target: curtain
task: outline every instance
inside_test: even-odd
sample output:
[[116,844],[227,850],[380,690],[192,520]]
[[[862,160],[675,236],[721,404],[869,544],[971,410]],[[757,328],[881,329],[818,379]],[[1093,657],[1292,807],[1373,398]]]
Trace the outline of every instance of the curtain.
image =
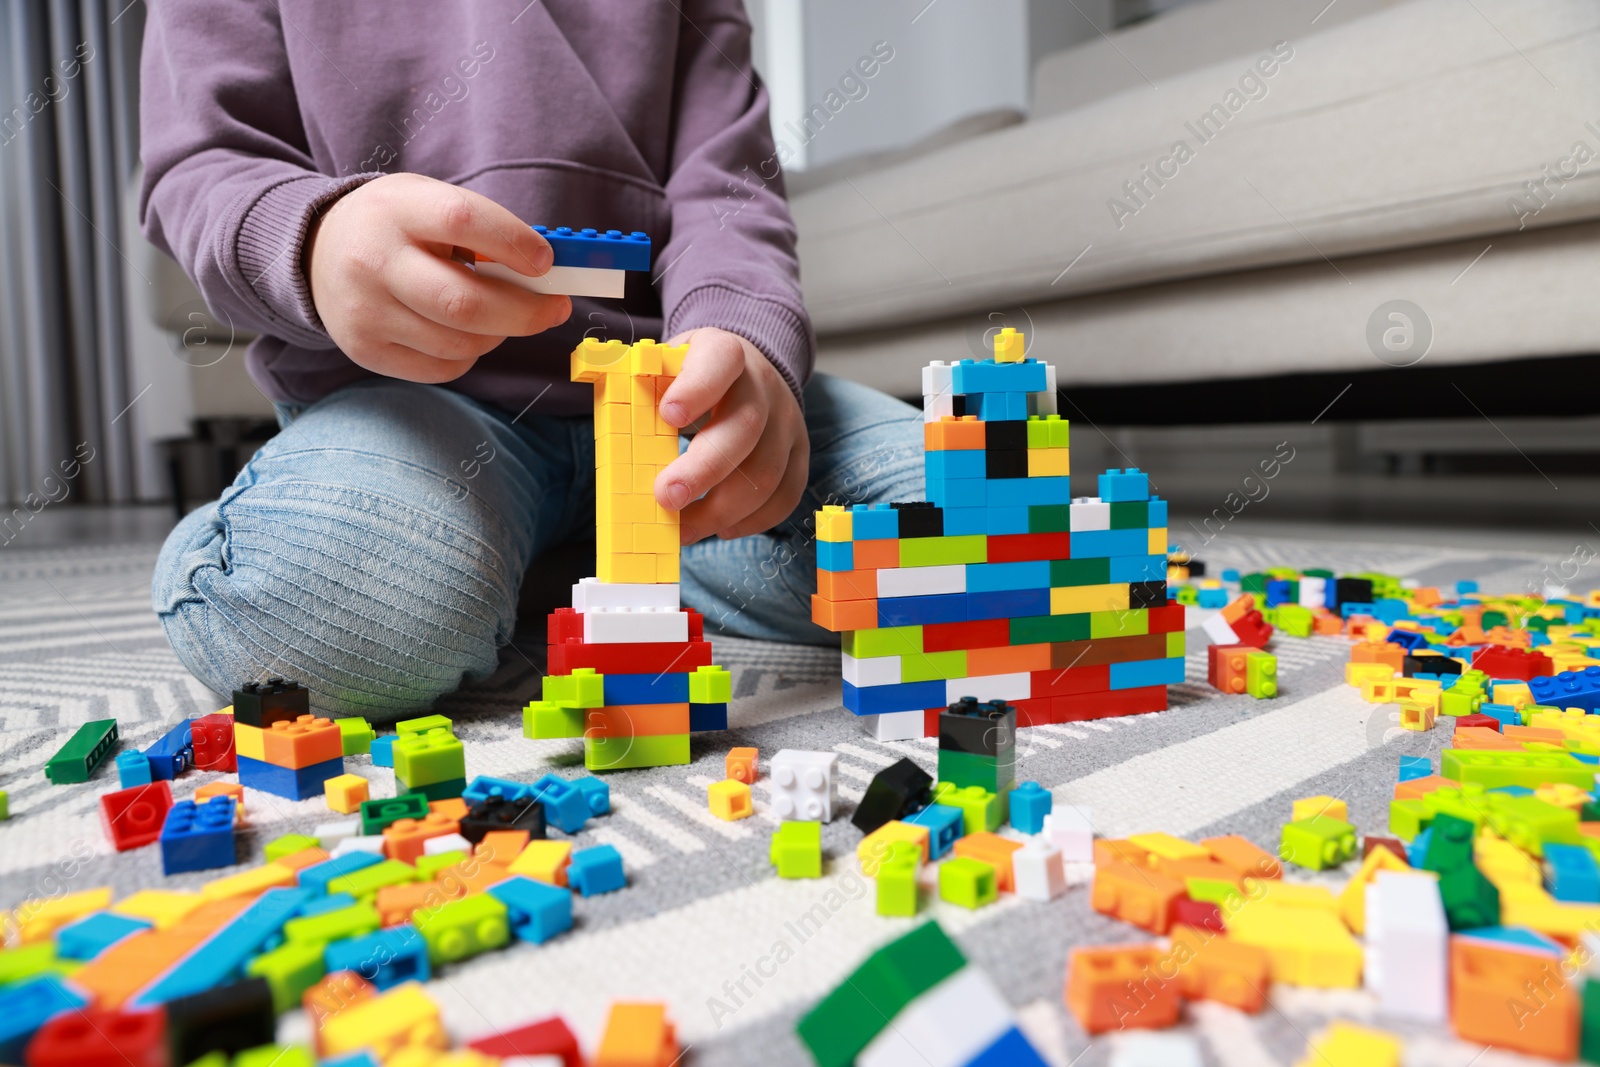
[[150,462],[140,455],[138,405],[142,385],[131,372],[127,339],[128,278],[138,285],[139,270],[124,248],[123,199],[137,161],[137,60],[145,13],[142,0],[17,0],[0,5],[0,324],[0,499],[7,517],[20,505],[43,507],[41,501],[122,502],[140,498]]

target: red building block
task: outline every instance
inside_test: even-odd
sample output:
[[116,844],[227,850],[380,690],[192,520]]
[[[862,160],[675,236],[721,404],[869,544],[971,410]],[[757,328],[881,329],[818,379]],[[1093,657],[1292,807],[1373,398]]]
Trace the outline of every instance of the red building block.
[[923,625],[923,652],[930,653],[1007,646],[1010,642],[1010,619],[999,619]]
[[118,852],[149,845],[158,840],[166,817],[173,805],[170,782],[162,780],[105,794],[99,798],[101,824],[106,835]]
[[1248,611],[1241,619],[1230,623],[1240,643],[1258,648],[1265,648],[1275,629],[1266,623],[1260,611]]
[[194,765],[195,769],[228,772],[236,772],[236,756],[234,744],[234,720],[231,715],[215,713],[194,720],[191,729],[194,754]]
[[1181,632],[1185,630],[1185,606],[1175,601],[1164,606],[1147,609],[1147,629],[1150,634],[1158,633]]
[[1174,902],[1172,909],[1173,922],[1175,926],[1185,926],[1202,928],[1215,932],[1223,932],[1224,924],[1220,909],[1217,904],[1207,901],[1197,901],[1185,896]]
[[1059,723],[1129,715],[1166,710],[1168,706],[1167,686],[1143,687],[1109,692],[1053,697],[1055,722]]
[[989,535],[987,539],[987,561],[991,563],[1070,559],[1070,534],[1064,532],[1023,534]]
[[1554,666],[1548,655],[1542,652],[1504,646],[1488,646],[1479,650],[1472,658],[1472,668],[1489,674],[1491,678],[1527,681],[1537,677],[1554,675]]
[[115,1011],[88,1008],[58,1014],[39,1028],[27,1045],[24,1055],[25,1067],[168,1067],[164,1009]]
[[1455,729],[1479,727],[1491,729],[1500,732],[1502,725],[1501,721],[1492,716],[1480,714],[1471,714],[1455,717]]
[[583,1061],[577,1039],[561,1017],[555,1016],[544,1020],[483,1037],[467,1043],[468,1048],[486,1055],[508,1059],[516,1057],[555,1056],[560,1058],[564,1067],[583,1067]]
[[1081,666],[1063,670],[1047,670],[1030,672],[1031,692],[1034,698],[1067,696],[1110,691],[1110,667],[1108,663],[1089,666]]
[[703,640],[684,642],[587,644],[579,640],[566,640],[549,648],[549,673],[559,675],[570,674],[576,668],[588,667],[602,673],[635,673],[690,672],[698,667],[712,665],[711,645]]

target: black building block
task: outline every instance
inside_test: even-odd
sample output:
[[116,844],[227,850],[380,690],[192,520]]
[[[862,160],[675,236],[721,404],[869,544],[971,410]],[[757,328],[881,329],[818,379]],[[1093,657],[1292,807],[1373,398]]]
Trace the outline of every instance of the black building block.
[[1328,599],[1328,605],[1332,610],[1345,603],[1371,603],[1373,599],[1373,585],[1370,579],[1342,577],[1334,580],[1330,591],[1332,595]]
[[985,448],[986,477],[990,479],[1003,478],[1024,478],[1028,476],[1027,450],[999,450]]
[[1191,559],[1187,565],[1190,578],[1197,578],[1206,576],[1206,566],[1203,560]]
[[888,822],[902,818],[926,807],[929,802],[933,779],[929,774],[909,758],[903,758],[874,775],[852,818],[852,823],[865,834],[870,834]]
[[462,836],[476,845],[488,832],[506,830],[527,831],[532,839],[542,839],[546,837],[545,807],[538,799],[530,797],[514,801],[496,795],[471,808],[467,816],[460,821],[459,831]]
[[250,682],[233,692],[234,721],[266,730],[279,721],[293,721],[300,716],[310,714],[309,691],[296,682],[274,677],[265,683]]
[[900,538],[917,537],[938,537],[944,535],[943,518],[943,511],[929,502],[911,502],[909,503],[895,503],[890,506],[898,512],[899,522],[899,534]]
[[1403,677],[1413,677],[1417,674],[1463,674],[1463,667],[1460,661],[1449,656],[1435,654],[1418,656],[1406,655],[1403,661]]
[[998,420],[985,423],[985,451],[1027,451],[1027,422],[1023,420]]
[[1002,700],[981,703],[970,697],[966,697],[939,714],[939,749],[989,756],[1002,756],[1014,749],[1016,726],[1016,710]]
[[1129,608],[1140,609],[1162,607],[1167,604],[1167,584],[1163,581],[1149,581],[1129,583]]
[[272,1044],[275,1039],[275,1020],[271,990],[265,978],[255,977],[172,1000],[166,1004],[166,1032],[171,1064],[189,1064],[212,1052],[219,1051],[231,1056],[248,1049]]

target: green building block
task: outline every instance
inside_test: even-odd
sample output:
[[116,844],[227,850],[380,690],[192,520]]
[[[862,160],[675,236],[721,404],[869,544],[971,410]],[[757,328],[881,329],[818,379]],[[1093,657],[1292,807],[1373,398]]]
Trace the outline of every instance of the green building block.
[[1027,448],[1070,447],[1069,421],[1053,414],[1044,417],[1038,416],[1029,416],[1027,423]]
[[880,862],[876,877],[876,911],[880,916],[914,917],[918,909],[918,891],[917,876],[921,850],[919,846],[907,841],[891,842],[889,852]]
[[1144,609],[1129,609],[1125,610],[1109,610],[1090,613],[1090,638],[1095,640],[1129,636],[1141,636],[1148,633],[1148,612]]
[[1299,637],[1308,637],[1312,634],[1314,623],[1314,614],[1310,608],[1297,604],[1286,603],[1278,605],[1277,612],[1278,626],[1287,634]]
[[1276,656],[1265,652],[1253,651],[1246,654],[1246,692],[1255,699],[1275,698],[1278,693],[1277,675],[1278,671]]
[[1193,900],[1221,905],[1228,901],[1230,897],[1238,897],[1239,887],[1231,881],[1198,877],[1185,878],[1187,895]]
[[538,740],[578,738],[583,736],[585,725],[584,709],[564,708],[543,700],[528,703],[523,712],[523,733],[526,738]]
[[1478,709],[1485,701],[1485,695],[1482,690],[1471,687],[1464,687],[1461,682],[1442,692],[1440,698],[1440,714],[1458,717],[1477,713]]
[[939,866],[938,880],[941,899],[974,910],[998,900],[996,872],[992,865],[971,857],[953,857],[942,862]]
[[291,1046],[267,1045],[239,1052],[233,1058],[231,1067],[316,1067],[317,1061],[310,1051],[303,1046],[295,1045]]
[[1595,767],[1565,752],[1545,751],[1506,751],[1445,748],[1441,753],[1441,775],[1459,782],[1480,784],[1488,789],[1506,786],[1522,786],[1532,789],[1547,783],[1569,784],[1588,790],[1594,787]]
[[905,683],[923,681],[967,678],[967,653],[964,649],[934,653],[918,653],[902,656],[901,663],[901,681]]
[[1475,829],[1472,823],[1448,814],[1439,814],[1433,819],[1427,847],[1420,868],[1443,874],[1472,864]]
[[1436,813],[1420,798],[1392,799],[1389,808],[1388,828],[1391,834],[1403,841],[1409,843],[1430,824]]
[[1009,643],[1013,645],[1048,643],[1088,640],[1091,636],[1091,618],[1086,612],[1060,615],[1030,616],[1010,619]]
[[340,729],[344,756],[369,753],[371,744],[376,736],[374,729],[364,718],[350,717],[334,720]]
[[1166,658],[1183,658],[1186,654],[1186,634],[1181,630],[1168,633],[1166,643]]
[[1270,576],[1264,572],[1252,572],[1242,576],[1240,580],[1241,591],[1244,593],[1265,594],[1267,582],[1270,580]]
[[1005,795],[993,793],[978,786],[961,787],[949,782],[942,781],[935,784],[933,792],[933,803],[954,807],[961,811],[963,816],[963,834],[997,830],[1005,817],[1002,810]]
[[969,564],[981,564],[987,562],[987,536],[980,534],[967,535],[911,538],[901,538],[899,563],[901,567]]
[[647,767],[686,765],[691,760],[689,735],[683,734],[610,738],[585,738],[585,768],[592,773]]
[[1143,501],[1136,502],[1112,502],[1109,507],[1111,529],[1146,529],[1150,527],[1148,515],[1148,503]]
[[467,860],[469,856],[465,850],[453,850],[446,852],[418,855],[414,866],[419,881],[429,881],[434,880],[439,871]]
[[604,676],[591,668],[579,668],[566,675],[546,675],[542,681],[542,696],[544,701],[565,709],[593,709],[605,706],[604,691]]
[[279,836],[266,844],[264,850],[266,862],[270,862],[312,848],[320,847],[319,839],[305,835],[292,833]]
[[465,773],[464,745],[447,730],[435,729],[426,732],[401,735],[393,744],[394,772],[397,780],[404,783],[408,791],[434,783],[445,782],[464,777]]
[[1071,587],[1087,585],[1101,585],[1110,583],[1110,559],[1103,557],[1080,559],[1063,559],[1051,560],[1049,564],[1050,583],[1051,587]]
[[396,860],[385,860],[379,863],[369,866],[331,880],[327,886],[328,894],[345,893],[362,900],[374,897],[380,889],[393,885],[405,884],[419,880],[415,866]]
[[1324,815],[1320,815],[1283,824],[1279,855],[1286,861],[1311,870],[1321,870],[1338,866],[1352,858],[1356,850],[1356,829],[1346,821]]
[[116,719],[103,719],[84,723],[46,764],[45,772],[48,780],[55,784],[74,784],[87,782],[94,771],[116,748],[119,739]]
[[908,1005],[966,965],[965,957],[935,922],[928,922],[871,954],[856,970],[797,1022],[797,1033],[819,1067],[852,1067],[858,1055]]
[[58,962],[54,941],[40,940],[9,949],[0,950],[0,988],[38,975],[58,971]]
[[800,821],[784,821],[773,834],[769,849],[769,859],[777,869],[779,878],[820,878],[822,874],[821,827],[820,822]]
[[1488,825],[1504,838],[1532,855],[1542,857],[1544,843],[1579,844],[1588,839],[1578,831],[1579,812],[1543,801],[1533,796],[1515,797],[1502,794],[1488,794],[1486,803]]
[[0,789],[0,821],[5,821],[9,819],[9,798],[6,791]]
[[325,945],[314,941],[285,944],[250,960],[245,969],[246,977],[263,977],[271,989],[275,1012],[281,1014],[301,1006],[303,994],[326,975],[324,961]]
[[1590,978],[1583,981],[1581,993],[1580,1045],[1579,1056],[1583,1062],[1591,1064],[1600,1064],[1600,980]]
[[396,733],[402,736],[415,733],[425,733],[437,729],[442,729],[448,732],[453,732],[453,721],[447,717],[439,714],[425,716],[401,721],[396,724]]
[[1442,874],[1439,880],[1439,889],[1449,927],[1453,931],[1489,926],[1498,926],[1500,922],[1500,907],[1498,889],[1473,865],[1469,863]]
[[416,795],[403,795],[398,797],[372,799],[362,802],[359,807],[362,836],[379,835],[385,828],[402,819],[424,819],[429,811],[427,801]]
[[731,702],[732,696],[731,674],[725,668],[713,665],[702,665],[688,675],[690,703],[710,704]]
[[448,902],[436,908],[423,909],[414,913],[413,921],[427,943],[430,962],[435,965],[456,962],[504,946],[511,939],[507,906],[487,892]]
[[975,786],[998,796],[1008,794],[1015,781],[1015,748],[1007,747],[1001,756],[989,756],[944,749],[939,750],[937,761],[937,776],[940,782],[948,782],[959,788]]
[[842,639],[843,651],[857,658],[864,658],[921,653],[923,649],[923,631],[921,626],[904,626],[844,632]]
[[286,942],[293,943],[326,945],[333,942],[374,932],[381,927],[381,918],[373,906],[366,903],[359,903],[341,909],[289,920],[283,927]]
[[1028,506],[1029,533],[1070,532],[1070,506],[1065,504],[1051,504],[1049,505],[1032,505]]
[[[421,785],[410,785],[402,795],[411,796],[420,796],[424,801],[431,802],[460,797],[465,790],[467,782],[464,776],[452,779]],[[406,783],[400,782],[400,786],[404,787]]]
[[1173,593],[1173,598],[1178,603],[1188,606],[1198,605],[1199,593],[1198,587],[1187,585],[1177,586]]

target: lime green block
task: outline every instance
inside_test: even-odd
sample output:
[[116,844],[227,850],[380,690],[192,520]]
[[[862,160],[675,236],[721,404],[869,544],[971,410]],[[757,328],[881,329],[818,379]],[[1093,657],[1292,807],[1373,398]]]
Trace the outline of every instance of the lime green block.
[[290,943],[310,943],[324,945],[340,940],[372,933],[381,927],[381,918],[373,906],[365,902],[334,911],[290,920],[284,926],[285,940]]
[[1169,590],[1172,594],[1171,598],[1178,603],[1188,606],[1198,605],[1199,591],[1197,587],[1186,585],[1179,586],[1174,590]]
[[975,909],[995,902],[998,898],[996,871],[992,865],[970,857],[955,857],[940,863],[938,880],[941,899],[969,909]]
[[289,1046],[269,1045],[243,1051],[236,1054],[232,1061],[232,1067],[316,1067],[317,1061],[310,1051],[301,1045]]
[[396,732],[401,735],[416,733],[425,733],[435,729],[453,730],[453,721],[438,713],[426,716],[401,721],[396,724]]
[[1090,613],[1090,639],[1097,639],[1144,635],[1148,633],[1148,614],[1146,609],[1126,609],[1128,610],[1094,612]]
[[1459,717],[1476,713],[1485,700],[1485,695],[1482,690],[1471,686],[1465,686],[1459,682],[1449,689],[1442,692],[1440,698],[1440,711],[1443,715]]
[[1313,613],[1311,609],[1297,604],[1282,604],[1277,607],[1278,626],[1290,635],[1300,637],[1309,637],[1313,629]]
[[689,699],[691,703],[708,704],[727,703],[731,702],[731,674],[725,668],[713,665],[699,666],[688,675],[689,687]]
[[49,972],[54,972],[59,968],[53,940],[42,940],[10,949],[0,951],[0,987]]
[[842,642],[843,650],[854,657],[863,658],[921,653],[923,649],[923,634],[921,625],[920,626],[892,627],[844,632]]
[[605,706],[603,676],[591,668],[579,668],[566,675],[546,675],[542,682],[542,696],[544,701],[568,709],[593,709]]
[[1055,587],[1065,587],[1087,585],[1101,585],[1110,583],[1110,560],[1106,558],[1050,560],[1050,586]]
[[327,893],[346,893],[359,899],[368,899],[385,887],[418,881],[418,872],[412,865],[396,860],[386,860],[329,881]]
[[1239,895],[1238,887],[1231,881],[1198,877],[1188,877],[1186,881],[1186,892],[1189,897],[1198,902],[1208,902],[1222,905],[1231,897]]
[[413,921],[427,943],[430,961],[434,965],[452,963],[504,946],[511,939],[507,906],[490,894],[483,893],[451,901],[436,908],[424,909],[414,913]]
[[1049,447],[1049,428],[1042,419],[1037,416],[1029,416],[1026,425],[1026,447],[1032,449]]
[[1280,858],[1304,868],[1318,871],[1340,865],[1352,858],[1356,848],[1355,827],[1348,822],[1328,816],[1314,816],[1284,824],[1279,852]]
[[464,745],[446,729],[435,729],[422,733],[400,735],[393,744],[394,770],[395,776],[413,790],[421,786],[454,780],[465,776]]
[[432,881],[439,871],[468,859],[468,853],[463,850],[453,850],[447,852],[419,855],[416,860],[415,867],[418,881]]
[[1459,782],[1481,784],[1487,789],[1509,786],[1523,786],[1532,790],[1545,783],[1564,783],[1587,789],[1594,787],[1595,767],[1563,752],[1468,750],[1445,748],[1441,754],[1441,775]]
[[876,912],[882,916],[912,917],[918,912],[918,892],[917,875],[920,858],[920,847],[908,841],[896,841],[891,844],[888,855],[881,860],[876,878]]
[[585,729],[584,709],[568,709],[542,700],[528,703],[523,712],[523,733],[526,738],[538,740],[574,738],[582,737]]
[[220,1051],[213,1051],[192,1062],[187,1067],[231,1067],[231,1059],[227,1054]]
[[281,1014],[301,1005],[304,993],[324,977],[326,970],[324,963],[325,944],[315,942],[285,943],[287,944],[254,958],[247,964],[245,972],[248,977],[260,977],[266,980],[272,993],[275,1012]]
[[968,535],[918,538],[903,538],[900,542],[900,567],[908,567],[981,563],[987,562],[987,535]]
[[1010,645],[1057,643],[1086,640],[1091,637],[1091,619],[1088,613],[1046,616],[1029,616],[1010,620]]
[[1186,656],[1186,635],[1182,630],[1167,633],[1166,650],[1166,658],[1180,658]]
[[9,799],[8,794],[5,790],[0,790],[0,821],[5,821],[9,819]]
[[957,808],[963,814],[963,834],[997,830],[1003,818],[1002,797],[979,786],[960,787],[950,782],[937,782],[933,792],[933,802]]
[[349,717],[335,720],[340,730],[344,756],[369,753],[371,743],[376,737],[375,731],[365,719],[357,717]]
[[962,650],[934,653],[920,653],[903,656],[901,668],[901,679],[903,683],[922,681],[957,679],[967,677],[967,652]]
[[1585,838],[1578,831],[1579,812],[1545,802],[1533,796],[1513,797],[1502,794],[1490,794],[1488,798],[1489,811],[1487,821],[1494,831],[1529,854],[1542,857],[1544,844],[1577,844]]
[[280,836],[267,843],[264,850],[266,862],[270,862],[311,848],[319,847],[320,843],[318,839],[305,835],[292,833]]
[[613,738],[585,738],[585,766],[592,774],[617,770],[649,767],[685,765],[690,762],[690,743],[688,734]]
[[779,878],[820,878],[822,874],[821,823],[806,821],[784,821],[772,836],[769,848],[769,861],[777,868]]

